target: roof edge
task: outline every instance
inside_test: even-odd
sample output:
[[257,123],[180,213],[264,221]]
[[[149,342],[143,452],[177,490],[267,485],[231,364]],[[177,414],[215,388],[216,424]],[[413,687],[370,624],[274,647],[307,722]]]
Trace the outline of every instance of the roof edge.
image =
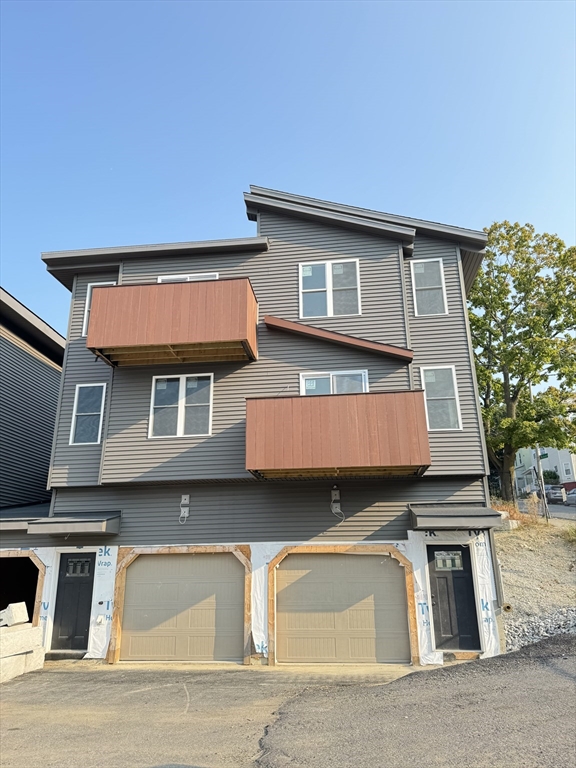
[[4,289],[0,287],[0,318],[5,320],[7,324],[17,335],[21,335],[24,340],[55,363],[61,366],[63,361],[64,350],[66,342],[65,338],[43,320]]

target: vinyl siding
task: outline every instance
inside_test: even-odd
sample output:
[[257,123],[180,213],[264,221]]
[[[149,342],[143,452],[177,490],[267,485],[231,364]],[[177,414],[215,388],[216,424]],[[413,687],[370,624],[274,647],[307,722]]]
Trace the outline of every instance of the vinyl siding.
[[466,327],[465,307],[456,246],[447,242],[420,237],[415,241],[414,259],[442,258],[449,314],[444,316],[415,316],[410,259],[405,261],[408,312],[409,316],[411,345],[415,355],[413,364],[415,387],[422,387],[420,366],[455,365],[459,400],[463,427],[462,431],[429,432],[432,463],[425,476],[444,474],[485,474],[485,468],[479,405],[475,390],[472,366]]
[[[88,350],[82,333],[87,287],[89,283],[117,280],[118,272],[77,276],[71,302],[71,314],[67,344],[60,410],[55,439],[53,461],[50,476],[51,487],[73,485],[84,486],[98,484],[102,445],[69,445],[76,384],[107,383],[105,409],[109,403],[109,387],[112,369]],[[107,420],[105,411],[104,425]]]
[[15,334],[0,325],[0,410],[1,414],[0,445],[0,464],[2,468],[2,480],[0,494],[0,507],[46,501],[51,495],[46,489],[61,373],[60,368]]

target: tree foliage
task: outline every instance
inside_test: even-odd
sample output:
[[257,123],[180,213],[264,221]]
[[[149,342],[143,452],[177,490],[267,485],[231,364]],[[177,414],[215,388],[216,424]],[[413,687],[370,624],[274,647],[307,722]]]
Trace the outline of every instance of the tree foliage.
[[[554,235],[536,233],[533,225],[505,222],[495,223],[486,230],[488,237],[487,253],[470,295],[470,321],[485,431],[490,461],[500,474],[504,498],[512,498],[515,453],[518,449],[538,444],[559,448],[573,447],[576,440],[576,247],[567,248],[561,239]],[[531,400],[530,385],[536,388]]]

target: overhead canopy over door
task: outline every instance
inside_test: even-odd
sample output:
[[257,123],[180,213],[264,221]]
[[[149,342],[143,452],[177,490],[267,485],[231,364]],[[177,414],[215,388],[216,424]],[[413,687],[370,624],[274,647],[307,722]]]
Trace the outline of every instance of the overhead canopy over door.
[[494,528],[501,524],[502,517],[499,512],[491,508],[479,506],[447,504],[442,505],[430,504],[409,504],[413,530],[477,530]]

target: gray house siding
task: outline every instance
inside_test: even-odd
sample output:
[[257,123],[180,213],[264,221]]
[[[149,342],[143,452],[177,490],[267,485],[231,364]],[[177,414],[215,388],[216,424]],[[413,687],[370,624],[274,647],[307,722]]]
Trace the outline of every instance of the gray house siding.
[[105,409],[109,402],[109,387],[112,369],[87,350],[82,331],[88,283],[116,280],[118,275],[116,271],[107,273],[84,274],[77,277],[72,295],[70,320],[65,361],[59,417],[54,440],[53,462],[50,477],[50,487],[73,485],[98,485],[102,445],[70,445],[70,437],[76,384],[107,383]]
[[444,474],[475,474],[482,475],[486,472],[479,406],[474,384],[474,377],[467,332],[463,291],[460,273],[458,249],[454,244],[417,236],[413,259],[442,258],[449,314],[442,316],[415,316],[410,259],[406,260],[405,264],[411,345],[414,352],[414,383],[417,388],[422,386],[420,366],[455,365],[463,429],[459,431],[429,432],[432,460],[432,464],[425,476]]
[[0,409],[2,416],[0,434],[0,464],[2,468],[2,480],[0,494],[0,507],[41,502],[51,498],[46,488],[61,372],[59,367],[7,328],[0,326]]

